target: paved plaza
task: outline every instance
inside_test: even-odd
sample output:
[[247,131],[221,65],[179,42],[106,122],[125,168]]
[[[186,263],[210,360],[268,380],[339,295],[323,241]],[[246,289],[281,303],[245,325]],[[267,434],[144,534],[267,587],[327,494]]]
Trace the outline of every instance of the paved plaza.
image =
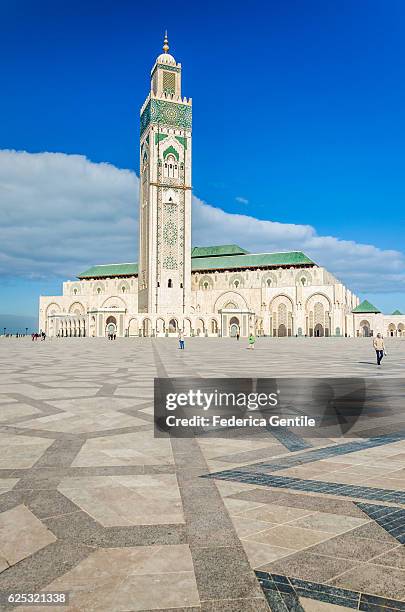
[[[34,342],[29,338],[0,338],[0,587],[2,593],[68,592],[68,606],[16,606],[19,611],[39,610],[124,612],[153,610],[214,611],[336,612],[357,609],[372,612],[405,611],[405,416],[376,415],[364,423],[361,437],[338,439],[301,439],[286,432],[267,431],[263,436],[224,438],[153,438],[153,377],[323,377],[374,377],[389,385],[393,378],[403,379],[393,392],[392,403],[401,406],[405,382],[405,339],[387,339],[387,356],[378,369],[370,338],[262,338],[251,352],[245,340],[200,338],[186,339],[186,351],[180,351],[174,338],[85,339],[65,338]],[[12,609],[3,596],[0,610]]]

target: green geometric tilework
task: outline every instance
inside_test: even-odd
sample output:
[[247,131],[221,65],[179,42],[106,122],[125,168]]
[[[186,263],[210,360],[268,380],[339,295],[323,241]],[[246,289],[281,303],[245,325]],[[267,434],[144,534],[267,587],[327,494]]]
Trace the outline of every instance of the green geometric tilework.
[[143,112],[140,119],[141,135],[150,124],[151,123],[159,123],[163,125],[178,127],[185,129],[191,129],[192,125],[192,108],[189,106],[184,104],[162,100],[151,99],[148,103]]
[[155,144],[157,144],[161,141],[168,137],[168,135],[167,134],[163,134],[159,133],[160,134],[155,134]]
[[178,162],[179,158],[179,155],[175,148],[173,146],[169,146],[168,148],[164,150],[163,155],[164,159],[165,158],[170,154],[174,155],[176,158]]

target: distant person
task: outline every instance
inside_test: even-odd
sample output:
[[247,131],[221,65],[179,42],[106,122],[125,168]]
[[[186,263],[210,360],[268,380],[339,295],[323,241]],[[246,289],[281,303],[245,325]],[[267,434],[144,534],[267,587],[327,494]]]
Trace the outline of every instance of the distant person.
[[180,331],[178,335],[179,343],[179,349],[184,350],[184,344],[185,346],[184,339],[184,335],[182,331]]
[[240,335],[239,330],[236,334],[236,338],[238,342],[240,338]]
[[386,355],[384,340],[379,332],[376,337],[373,340],[373,346],[376,352],[377,364],[379,367],[380,365],[384,355]]
[[46,340],[46,336],[45,332],[42,332],[41,337],[41,341],[45,341]]
[[254,349],[255,345],[255,337],[252,332],[249,336],[248,341],[249,345],[248,348],[252,350]]
[[116,340],[116,333],[114,333],[113,336],[113,340]]

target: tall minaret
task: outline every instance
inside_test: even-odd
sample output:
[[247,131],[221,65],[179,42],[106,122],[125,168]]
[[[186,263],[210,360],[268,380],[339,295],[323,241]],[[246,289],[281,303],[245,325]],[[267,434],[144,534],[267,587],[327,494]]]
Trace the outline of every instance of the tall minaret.
[[139,246],[138,311],[154,314],[181,315],[188,311],[191,294],[191,157],[192,110],[191,99],[181,98],[181,66],[169,52],[169,46],[166,32],[162,52],[158,57],[151,72],[151,90],[141,109],[140,162],[140,212],[139,219],[140,235]]

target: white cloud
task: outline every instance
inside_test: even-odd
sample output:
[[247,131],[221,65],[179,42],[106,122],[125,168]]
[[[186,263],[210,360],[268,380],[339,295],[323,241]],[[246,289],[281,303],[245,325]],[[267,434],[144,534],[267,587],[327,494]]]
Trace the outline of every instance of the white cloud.
[[[58,153],[41,153],[35,154],[3,150],[0,154],[0,205],[1,225],[0,256],[0,276],[17,276],[29,278],[52,277],[72,278],[91,264],[137,260],[138,236],[138,178],[132,171],[119,169],[112,165],[93,163],[83,156]],[[285,250],[301,250],[328,269],[355,291],[368,292],[405,291],[405,258],[401,252],[339,239],[331,236],[319,236],[311,225],[295,225],[261,220],[245,215],[231,214],[209,205],[195,197],[193,203],[193,244],[199,245],[229,243],[236,243],[254,252]]]
[[250,201],[246,198],[241,196],[238,196],[234,199],[239,203],[247,205],[249,202]]
[[0,259],[0,274],[30,277],[65,276],[71,277],[93,262],[137,260],[137,221],[138,207],[137,203],[138,179],[132,171],[119,169],[109,164],[96,164],[79,155],[68,155],[61,153],[43,153],[35,154],[3,150],[0,154],[0,208],[1,222]]

